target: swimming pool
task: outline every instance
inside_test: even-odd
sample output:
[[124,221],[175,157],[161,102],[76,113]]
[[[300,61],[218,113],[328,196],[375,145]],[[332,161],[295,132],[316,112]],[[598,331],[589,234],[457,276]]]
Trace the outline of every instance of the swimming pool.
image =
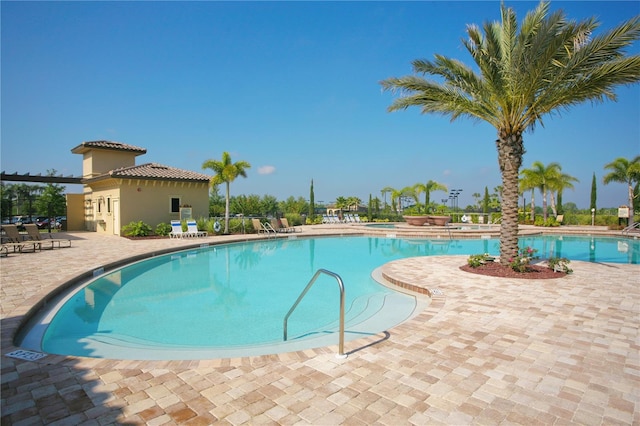
[[[289,342],[282,342],[283,318],[308,281],[320,267],[341,275],[346,287],[346,340],[386,330],[418,313],[423,306],[416,297],[395,292],[377,283],[370,275],[373,270],[392,260],[413,256],[488,253],[497,256],[500,242],[496,239],[464,240],[438,240],[365,237],[322,237],[237,243],[182,251],[145,260],[107,273],[71,293],[50,312],[43,313],[33,330],[18,346],[57,354],[126,359],[198,359],[275,353],[336,344],[339,296],[336,282],[321,276],[289,321]],[[554,236],[521,237],[520,246],[533,246],[542,257],[555,256],[594,262],[638,263],[640,240]]]

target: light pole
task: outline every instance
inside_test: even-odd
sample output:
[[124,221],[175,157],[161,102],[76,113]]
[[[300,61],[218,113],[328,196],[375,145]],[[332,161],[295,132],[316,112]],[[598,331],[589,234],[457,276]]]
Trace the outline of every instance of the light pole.
[[595,218],[595,208],[591,208],[591,217],[592,221],[591,225],[592,227],[594,226]]
[[452,207],[455,213],[457,213],[458,207],[458,197],[462,191],[462,189],[454,189],[450,191],[449,198],[452,199]]

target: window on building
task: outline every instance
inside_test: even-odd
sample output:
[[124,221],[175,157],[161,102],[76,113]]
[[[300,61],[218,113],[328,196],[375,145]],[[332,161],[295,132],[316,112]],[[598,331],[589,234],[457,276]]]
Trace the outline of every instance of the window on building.
[[171,200],[171,213],[179,213],[180,209],[180,198],[174,197],[172,197]]

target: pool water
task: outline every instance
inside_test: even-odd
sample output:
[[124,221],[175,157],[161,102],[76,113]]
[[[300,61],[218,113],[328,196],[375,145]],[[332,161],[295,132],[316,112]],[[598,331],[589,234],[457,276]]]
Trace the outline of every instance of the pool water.
[[[300,293],[319,268],[339,274],[345,284],[346,328],[357,339],[359,331],[370,334],[386,330],[415,315],[418,304],[414,296],[399,293],[377,283],[371,276],[373,270],[392,260],[414,256],[439,255],[499,254],[498,239],[460,240],[438,240],[365,237],[324,237],[305,239],[299,238],[229,244],[182,251],[152,258],[106,273],[68,296],[56,311],[46,314],[40,324],[42,339],[37,349],[57,354],[119,358],[172,359],[185,358],[185,352],[193,352],[192,357],[203,356],[200,351],[207,350],[206,357],[214,357],[209,350],[276,345],[276,349],[266,348],[259,353],[273,353],[290,350],[279,346],[283,339],[283,319]],[[318,340],[315,344],[325,346],[337,342],[339,295],[338,284],[332,277],[321,275],[288,321],[288,339],[297,342],[333,334],[332,343]],[[640,241],[630,239],[537,236],[520,238],[520,246],[533,246],[541,257],[555,256],[594,262],[639,263]],[[150,352],[167,349],[182,351],[179,358],[170,351],[149,357]],[[358,328],[361,323],[368,323],[364,329]]]

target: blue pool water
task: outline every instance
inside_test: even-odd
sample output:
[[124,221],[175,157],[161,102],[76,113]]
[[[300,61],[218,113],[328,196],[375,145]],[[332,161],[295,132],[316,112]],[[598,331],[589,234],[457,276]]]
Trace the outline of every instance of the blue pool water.
[[[141,352],[130,352],[133,359],[155,350],[168,348],[182,351],[236,347],[240,348],[281,343],[283,339],[283,318],[307,283],[320,267],[340,275],[345,284],[347,330],[363,320],[363,315],[375,315],[384,303],[399,307],[391,318],[375,322],[373,332],[383,331],[410,317],[416,305],[414,297],[395,292],[377,283],[371,276],[373,270],[392,260],[413,256],[440,255],[499,254],[498,239],[460,240],[437,240],[366,237],[325,237],[319,238],[249,242],[199,248],[151,258],[104,274],[70,295],[57,311],[43,321],[41,350],[51,353],[86,356],[128,358],[128,348],[138,348]],[[639,263],[640,241],[631,239],[537,236],[520,238],[520,245],[536,248],[541,257],[557,256],[577,260],[596,262]],[[296,342],[326,334],[337,334],[339,295],[337,281],[327,276],[320,277],[289,320],[288,338]],[[165,353],[157,357],[176,357]]]

